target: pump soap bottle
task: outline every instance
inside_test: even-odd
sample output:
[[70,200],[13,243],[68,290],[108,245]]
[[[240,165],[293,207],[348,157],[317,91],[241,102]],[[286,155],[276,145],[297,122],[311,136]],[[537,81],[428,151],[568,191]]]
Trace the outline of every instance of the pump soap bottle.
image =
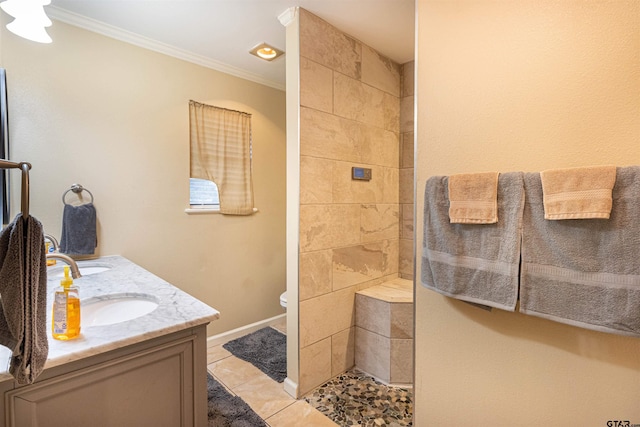
[[69,340],[77,337],[80,333],[80,306],[79,291],[77,287],[73,285],[73,280],[70,276],[69,271],[69,266],[64,265],[64,276],[60,283],[61,286],[56,289],[53,303],[52,328],[52,335],[54,339],[63,340]]

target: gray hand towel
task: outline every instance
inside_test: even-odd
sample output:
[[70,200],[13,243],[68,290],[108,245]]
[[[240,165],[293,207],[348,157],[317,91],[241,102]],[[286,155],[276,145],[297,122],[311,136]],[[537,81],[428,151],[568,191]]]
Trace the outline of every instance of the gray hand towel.
[[576,326],[601,331],[640,337],[640,166],[617,168],[615,184],[612,194],[613,205],[609,219],[568,219],[561,221],[545,220],[541,179],[538,173],[525,174],[526,203],[524,212],[520,298],[520,311],[529,314]]
[[9,226],[5,228],[0,235],[0,343],[13,351],[9,370],[19,384],[31,384],[43,370],[48,354],[48,340],[46,330],[46,314],[47,280],[44,235],[41,223],[31,216],[24,219],[20,213]]
[[432,177],[427,182],[425,190],[425,201],[422,267],[422,285],[442,294],[468,302],[511,311],[515,310],[518,293],[518,280],[522,216],[524,201],[523,172],[500,173],[498,184],[498,222],[491,224],[465,224],[449,223],[448,177]]
[[96,210],[92,202],[78,206],[73,206],[66,203],[63,210],[62,231],[60,246],[60,252],[68,254],[93,254],[97,245],[96,222]]

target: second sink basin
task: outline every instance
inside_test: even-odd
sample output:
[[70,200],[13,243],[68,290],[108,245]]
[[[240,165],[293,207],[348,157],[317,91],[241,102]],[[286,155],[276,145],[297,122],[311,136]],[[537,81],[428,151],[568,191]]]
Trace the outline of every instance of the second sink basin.
[[[108,270],[112,268],[112,266],[105,263],[80,261],[77,262],[79,271],[82,276],[86,276],[103,272]],[[65,263],[59,260],[57,266],[48,267],[47,274],[49,278],[60,278],[64,277],[64,267]]]
[[114,294],[101,297],[93,297],[85,301],[81,299],[81,325],[84,327],[110,325],[138,318],[150,313],[156,309],[159,305],[157,300],[153,295],[139,294]]

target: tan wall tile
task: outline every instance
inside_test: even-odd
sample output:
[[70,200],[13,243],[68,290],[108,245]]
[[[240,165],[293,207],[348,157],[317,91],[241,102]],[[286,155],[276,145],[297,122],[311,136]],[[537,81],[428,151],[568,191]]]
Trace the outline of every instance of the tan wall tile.
[[361,43],[338,30],[327,22],[303,9],[300,9],[300,55],[340,72],[353,78],[360,79],[361,75]]
[[384,183],[383,186],[383,193],[381,199],[379,203],[399,203],[400,200],[399,195],[400,187],[399,189],[400,170],[396,168],[383,168]]
[[408,168],[406,169],[400,169],[399,172],[399,202],[405,204],[409,204],[414,202],[414,168]]
[[299,298],[301,301],[328,293],[332,290],[332,250],[325,250],[323,251],[300,253],[299,282]]
[[362,150],[362,161],[366,163],[388,167],[398,168],[399,164],[399,157],[400,141],[398,133],[362,125],[360,135],[361,142],[359,146]]
[[302,57],[300,60],[300,101],[301,105],[331,113],[333,108],[333,70],[309,59]]
[[400,239],[399,244],[399,272],[403,278],[409,279],[413,278],[414,265],[413,264],[413,250],[414,242],[411,240]]
[[401,339],[413,338],[413,303],[392,303],[390,306],[390,337],[393,338],[403,338]]
[[389,382],[390,376],[390,346],[391,340],[380,335],[366,330],[356,326],[355,366],[367,373],[372,375],[385,382]]
[[331,336],[332,362],[332,377],[336,376],[353,367],[355,363],[355,327],[350,328],[339,332]]
[[401,146],[402,144],[401,153],[401,158],[400,167],[405,168],[414,168],[414,133],[412,132],[401,133]]
[[385,102],[384,92],[368,85],[364,84],[357,80],[341,74],[334,73],[334,114],[379,128],[384,127],[385,121]]
[[300,156],[300,204],[312,204],[331,203],[332,199],[333,189],[332,191],[334,161],[330,160],[307,156]]
[[[413,167],[413,135],[400,135],[403,126],[413,132],[413,101],[399,99],[400,94],[413,95],[412,65],[400,67],[307,11],[300,10],[301,87],[300,138],[301,166],[300,246],[300,304],[299,308],[300,360],[300,386],[303,393],[349,368],[356,361],[355,292],[401,275],[401,238],[411,233],[408,228],[413,221],[400,213],[411,209],[413,180],[407,185],[410,172],[401,173],[399,167]],[[388,382],[390,374],[390,341],[381,344],[378,336],[364,338],[372,354],[363,357],[375,364],[386,357],[384,372],[371,372]],[[372,180],[368,182],[351,180],[352,166],[372,168]],[[327,369],[327,341],[330,341],[329,364]],[[396,328],[406,332],[404,319]],[[388,349],[380,357],[380,344]],[[398,204],[405,199],[402,211]]]
[[414,84],[415,76],[414,78],[415,66],[415,61],[411,61],[402,65],[402,97],[414,96],[415,85]]
[[401,239],[413,240],[414,226],[413,222],[414,216],[414,204],[402,204],[401,207],[402,214],[401,219]]
[[300,151],[302,155],[348,161],[360,161],[361,135],[360,125],[352,121],[341,118],[334,115],[307,108],[301,106],[300,115]]
[[398,234],[400,220],[399,219],[399,205],[395,204],[364,204],[361,208],[361,238],[362,242],[369,242],[387,239],[393,239],[397,238]]
[[398,249],[397,239],[395,240],[389,240],[335,249],[333,251],[333,289],[335,290],[354,285],[387,275],[397,271]]
[[300,248],[301,252],[307,252],[341,246],[351,245],[360,242],[360,205],[356,204],[352,205],[345,204],[343,205],[302,205],[300,208]]
[[399,239],[392,239],[383,241],[385,254],[387,262],[383,271],[383,275],[387,276],[397,274],[399,266]]
[[362,49],[362,81],[367,84],[384,91],[398,98],[400,94],[401,66],[367,46],[363,44]]
[[383,101],[384,115],[384,128],[390,131],[398,133],[400,130],[400,102],[399,98],[389,94],[385,93]]
[[300,346],[305,347],[320,340],[327,338],[354,325],[355,288],[350,287],[311,299],[300,302],[299,311],[299,324]]
[[391,334],[391,311],[390,304],[385,301],[356,293],[355,302],[356,302],[355,317],[355,323],[356,327],[362,328],[368,331],[390,338]]
[[301,155],[352,162],[356,162],[397,168],[399,164],[399,152],[400,148],[399,135],[393,132],[371,127],[364,124],[312,109],[301,107],[300,149]]
[[[332,186],[332,198],[334,203],[375,203],[381,200],[384,182],[383,168],[366,164],[356,163],[349,163],[336,161],[334,165],[333,181]],[[372,177],[370,181],[356,180],[352,179],[352,166],[368,168],[371,169]]]
[[391,346],[390,369],[390,383],[401,384],[408,384],[413,382],[413,368],[414,364],[413,355],[413,339],[391,339]]
[[300,353],[299,380],[300,394],[304,394],[331,378],[331,339],[327,338],[308,346],[301,348]]
[[412,96],[401,98],[400,103],[400,132],[414,132],[414,97]]

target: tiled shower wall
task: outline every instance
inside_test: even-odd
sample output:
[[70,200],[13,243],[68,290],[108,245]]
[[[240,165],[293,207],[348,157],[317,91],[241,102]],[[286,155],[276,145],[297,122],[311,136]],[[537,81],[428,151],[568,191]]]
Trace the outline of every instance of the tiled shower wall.
[[400,217],[399,268],[400,277],[412,280],[414,267],[413,251],[414,183],[414,60],[402,65],[402,87],[400,103],[400,161],[399,184]]
[[[412,191],[400,189],[400,177],[407,172],[399,166],[413,164],[401,151],[413,139],[402,134],[407,144],[401,144],[401,126],[409,126],[400,118],[403,74],[402,67],[305,10],[300,9],[300,205],[299,316],[300,362],[299,393],[303,394],[354,365],[354,305],[356,291],[399,276],[400,242],[412,234],[404,229],[414,210],[408,208]],[[371,168],[373,174],[370,181],[351,180],[352,166]],[[403,265],[408,272],[414,268]],[[413,186],[413,178],[407,181]]]

